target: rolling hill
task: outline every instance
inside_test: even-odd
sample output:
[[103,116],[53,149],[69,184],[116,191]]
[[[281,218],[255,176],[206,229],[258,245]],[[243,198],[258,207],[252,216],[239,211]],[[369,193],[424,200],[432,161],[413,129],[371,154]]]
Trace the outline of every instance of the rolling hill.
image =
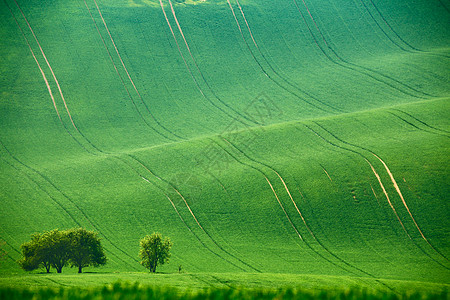
[[0,238],[6,242],[7,259],[1,266],[1,274],[22,273],[15,262],[20,256],[20,246],[33,232],[80,226],[100,232],[110,263],[100,271],[144,272],[138,261],[138,239],[156,230],[172,238],[174,245],[171,263],[161,268],[161,272],[174,272],[179,264],[189,273],[276,273],[422,281],[449,284],[450,252],[449,190],[450,2],[443,0],[394,1],[390,0],[278,0],[274,1],[232,0],[88,0],[70,1],[4,0],[0,5],[1,62],[0,131]]

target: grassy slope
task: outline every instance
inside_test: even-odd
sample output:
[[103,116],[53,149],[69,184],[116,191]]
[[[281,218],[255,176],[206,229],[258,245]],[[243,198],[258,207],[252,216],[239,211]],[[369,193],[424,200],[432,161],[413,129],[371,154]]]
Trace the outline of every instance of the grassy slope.
[[[416,1],[405,5],[390,1],[374,1],[375,6],[356,1],[311,1],[299,2],[247,1],[240,3],[257,45],[253,42],[236,2],[232,5],[246,42],[244,42],[228,4],[219,2],[173,7],[194,59],[193,63],[166,0],[164,8],[188,67],[188,71],[158,3],[134,0],[137,6],[128,6],[127,1],[97,1],[116,45],[142,100],[129,80],[93,2],[87,0],[95,25],[82,1],[18,1],[34,31],[58,79],[78,132],[72,125],[56,85],[36,42],[14,1],[1,3],[1,67],[0,196],[2,203],[0,237],[6,241],[9,257],[0,270],[6,274],[19,272],[13,261],[19,258],[19,246],[33,231],[81,226],[101,232],[110,262],[104,271],[143,271],[137,262],[138,239],[147,233],[160,231],[175,241],[171,264],[160,269],[172,273],[180,263],[189,272],[256,272],[305,274],[432,281],[448,283],[449,254],[448,187],[448,70],[449,14],[438,1]],[[58,118],[37,65],[8,8],[12,10],[49,81],[63,123]],[[411,215],[398,194],[384,165],[373,154],[378,155],[392,172]],[[384,187],[398,218],[383,193]],[[380,175],[382,187],[371,167]],[[94,24],[105,40],[105,48]]]

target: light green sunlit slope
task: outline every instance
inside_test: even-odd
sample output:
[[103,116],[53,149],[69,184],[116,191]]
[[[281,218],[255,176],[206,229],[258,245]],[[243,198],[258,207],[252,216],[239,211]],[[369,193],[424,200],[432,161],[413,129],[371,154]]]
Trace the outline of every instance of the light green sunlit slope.
[[0,137],[0,238],[7,242],[8,259],[0,267],[5,274],[20,272],[15,262],[20,256],[20,245],[35,231],[81,226],[100,232],[110,261],[103,271],[143,271],[137,259],[139,238],[156,230],[171,237],[174,243],[172,262],[160,270],[173,273],[179,264],[189,272],[217,272],[282,273],[416,280],[448,283],[450,263],[448,184],[450,68],[450,3],[446,1],[338,0],[214,1],[104,0],[68,1],[6,0],[0,3],[1,60]]

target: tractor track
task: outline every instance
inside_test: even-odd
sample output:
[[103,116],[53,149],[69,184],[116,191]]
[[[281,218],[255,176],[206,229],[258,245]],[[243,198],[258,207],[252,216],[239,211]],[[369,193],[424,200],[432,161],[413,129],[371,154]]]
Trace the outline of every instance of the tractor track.
[[204,92],[186,60],[185,56],[184,56],[177,38],[166,12],[162,0],[159,0],[162,11],[167,24],[176,44],[179,53],[188,71],[196,86],[203,98],[205,98],[210,104],[230,118],[244,125],[248,126],[244,120],[248,121],[253,124],[259,124],[257,121],[241,113],[232,107],[220,98],[214,91],[206,79],[199,67],[191,51],[188,43],[183,32],[180,24],[176,16],[176,14],[172,4],[170,0],[169,1],[170,6],[173,17],[176,23],[181,36],[193,62],[203,81],[214,97],[217,101],[237,115],[238,117],[233,116],[233,115],[217,104]]
[[[435,96],[416,89],[390,76],[369,68],[355,64],[345,59],[337,53],[337,52],[327,41],[325,37],[311,13],[305,1],[303,0],[302,1],[308,13],[309,17],[312,21],[322,40],[325,46],[324,47],[320,45],[318,39],[308,23],[306,18],[296,0],[293,0],[295,5],[316,45],[328,60],[332,63],[336,65],[368,77],[372,79],[388,86],[404,94],[414,98],[423,99]],[[324,49],[328,49],[336,59],[332,58],[330,54]],[[394,84],[398,84],[401,88]],[[376,77],[380,75],[380,78]]]
[[[155,123],[165,131],[170,134],[174,136],[175,138],[183,140],[184,138],[178,135],[163,125],[154,115],[151,111],[148,106],[145,102],[135,84],[122,58],[115,42],[108,27],[101,11],[96,0],[93,0],[95,4],[97,10],[107,32],[114,47],[116,53],[120,61],[122,66],[126,73],[128,78],[140,100],[140,101],[144,106],[147,112],[151,117]],[[152,128],[159,134],[165,136],[154,128],[150,126]],[[91,14],[88,6],[85,0],[84,1],[89,12]],[[173,141],[175,140],[166,136],[165,137]],[[139,111],[139,115],[144,119],[141,113]],[[133,100],[132,101],[136,108],[138,110]],[[102,38],[104,40],[100,32],[99,33]],[[98,28],[93,18],[95,25]],[[107,49],[105,42],[104,44]],[[112,55],[110,59],[112,60]],[[109,51],[108,52],[110,55]]]
[[[115,71],[119,78],[133,106],[141,119],[148,127],[154,131],[159,135],[171,141],[177,141],[176,139],[172,138],[158,130],[150,124],[148,122],[144,117],[140,111],[129,90],[126,85],[124,80],[119,71],[117,66],[114,61],[113,57],[107,46],[106,42],[101,33],[96,21],[95,20],[91,10],[87,4],[86,0],[84,0],[85,5],[94,24],[97,32],[102,40],[102,43],[106,50],[115,70]],[[134,82],[132,82],[135,89],[141,101],[145,106],[147,111],[151,116],[156,123],[162,128],[176,137],[180,139],[183,139],[166,128],[159,123],[153,115],[141,97],[134,84]],[[116,50],[122,64],[125,69],[128,76],[130,75],[127,71],[118,51],[114,44]],[[128,78],[132,81],[131,77]],[[103,24],[106,26],[106,23]],[[111,36],[112,43],[113,41]]]
[[[411,213],[408,208],[406,202],[403,198],[396,182],[386,163],[374,152],[366,148],[346,142],[335,135],[330,131],[318,123],[316,122],[312,122],[315,124],[334,138],[340,142],[347,145],[357,148],[361,149],[368,152],[378,159],[383,165],[390,178],[397,193],[402,200],[403,205],[407,210],[410,216],[413,221],[416,228],[419,232],[423,240],[429,245],[431,249],[444,259],[448,261],[448,258],[435,248],[423,234]],[[409,238],[422,252],[435,262],[444,268],[449,269],[434,258],[429,255],[421,246],[417,244],[406,229],[398,214],[389,198],[386,190],[383,185],[380,177],[373,166],[368,159],[368,158],[361,153],[354,150],[337,145],[326,139],[306,124],[302,124],[307,128],[327,143],[335,147],[341,148],[343,150],[352,152],[360,156],[368,163],[376,177],[386,197],[388,202],[402,227]]]

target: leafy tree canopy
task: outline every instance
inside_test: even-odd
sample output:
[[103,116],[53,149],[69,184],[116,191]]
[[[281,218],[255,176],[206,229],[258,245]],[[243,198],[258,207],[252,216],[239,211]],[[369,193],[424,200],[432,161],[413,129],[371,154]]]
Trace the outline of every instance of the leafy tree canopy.
[[152,272],[156,272],[157,265],[162,265],[168,262],[170,257],[170,250],[173,244],[168,237],[164,239],[160,233],[153,233],[152,235],[148,235],[140,240],[140,250],[139,255],[141,259],[141,264]]
[[54,267],[58,273],[62,273],[62,268],[69,263],[73,266],[78,267],[80,274],[83,267],[104,265],[107,261],[97,233],[80,228],[76,229],[65,230],[61,231],[57,229],[41,233],[36,233],[31,235],[31,240],[22,244],[21,247],[23,257],[18,262],[22,269],[29,271],[35,270],[43,266],[49,274],[50,268]]
[[81,228],[71,229],[66,232],[66,233],[70,241],[70,253],[69,260],[72,267],[78,267],[78,273],[81,273],[83,267],[93,266],[96,267],[106,264],[106,257],[99,237],[97,233],[93,231],[89,231],[85,229]]

